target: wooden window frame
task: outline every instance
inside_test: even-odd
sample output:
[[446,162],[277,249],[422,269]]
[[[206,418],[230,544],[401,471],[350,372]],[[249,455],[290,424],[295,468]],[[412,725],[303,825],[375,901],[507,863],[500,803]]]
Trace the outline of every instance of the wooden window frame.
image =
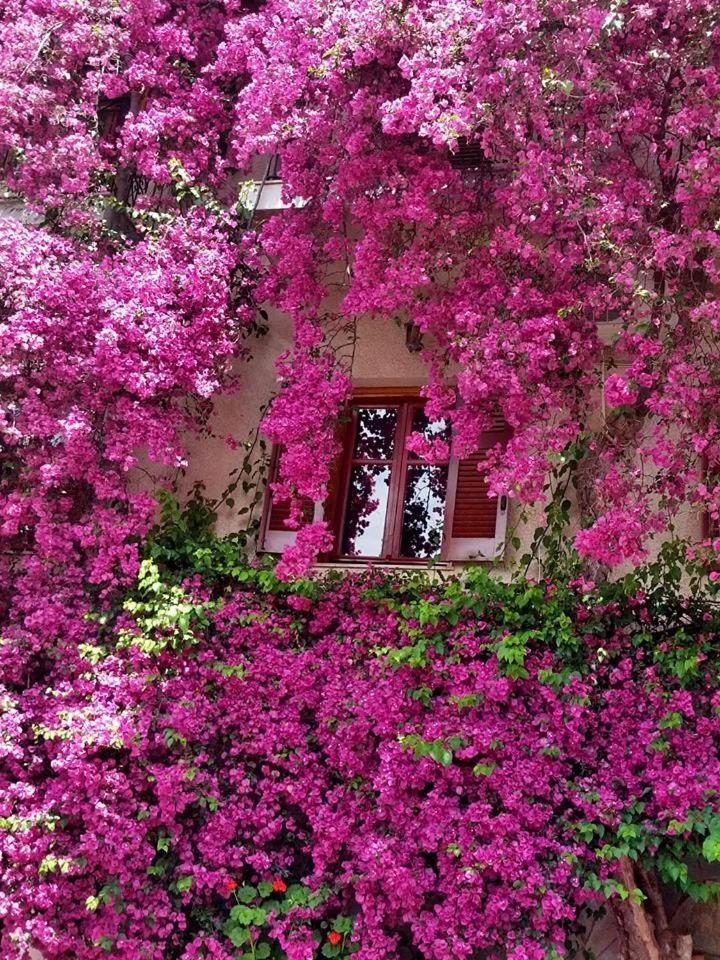
[[[321,561],[341,564],[374,563],[383,565],[426,566],[429,558],[402,557],[400,553],[408,469],[412,459],[405,442],[412,431],[413,410],[425,403],[418,387],[406,388],[356,388],[347,410],[337,429],[342,448],[333,467],[327,499],[314,505],[313,520],[326,519],[334,538],[334,550],[320,557]],[[369,458],[353,458],[357,424],[356,409],[362,407],[384,407],[397,406],[399,410],[392,459],[381,461],[390,465],[390,484],[381,552],[377,556],[363,555],[353,556],[342,553],[342,541],[348,506],[350,478],[354,461],[372,463]],[[452,456],[442,464],[448,468],[440,558],[442,562],[496,561],[501,558],[505,548],[507,517],[507,497],[497,497],[494,537],[453,536],[460,459]],[[276,553],[294,541],[297,531],[270,529],[271,497],[266,497],[260,532],[261,551]],[[497,429],[482,435],[488,447],[507,436],[506,431]],[[269,476],[271,483],[277,471],[278,451],[273,450]]]
[[[330,514],[329,521],[334,537],[336,547],[329,559],[339,562],[377,562],[385,564],[427,564],[427,558],[403,557],[400,552],[408,470],[411,460],[411,455],[406,446],[406,441],[411,432],[414,410],[425,402],[417,388],[405,391],[391,390],[385,392],[355,390],[348,411],[349,421],[346,425],[337,495],[334,500],[334,512]],[[377,555],[348,555],[342,553],[342,542],[348,508],[350,477],[356,461],[360,463],[388,464],[390,468],[390,480],[381,552]],[[377,408],[398,407],[398,413],[392,456],[389,460],[376,460],[352,457],[357,431],[357,408]],[[449,473],[450,462],[443,461],[442,465],[447,465]]]

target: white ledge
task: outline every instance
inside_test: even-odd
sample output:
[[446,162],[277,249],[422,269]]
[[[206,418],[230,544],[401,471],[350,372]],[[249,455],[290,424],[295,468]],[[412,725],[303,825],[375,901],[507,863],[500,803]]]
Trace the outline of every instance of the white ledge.
[[255,180],[249,186],[246,193],[242,198],[243,205],[249,210],[267,212],[290,208],[301,208],[307,204],[307,199],[300,197],[293,198],[290,202],[286,202],[282,197],[283,184],[281,180],[268,180],[264,182]]

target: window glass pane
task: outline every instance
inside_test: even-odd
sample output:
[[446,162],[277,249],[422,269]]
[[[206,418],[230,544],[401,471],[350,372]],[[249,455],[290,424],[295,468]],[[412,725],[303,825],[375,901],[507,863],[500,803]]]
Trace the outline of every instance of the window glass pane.
[[401,547],[401,555],[410,558],[427,558],[437,555],[440,551],[442,539],[448,470],[447,466],[425,465],[416,464],[408,467],[403,516]]
[[[430,441],[437,439],[441,439],[448,443],[451,441],[451,426],[445,420],[433,421],[428,420],[423,407],[416,407],[413,411],[413,416],[411,432],[420,434]],[[417,459],[414,454],[410,453],[411,459]]]
[[353,457],[359,459],[391,460],[395,443],[395,435],[398,413],[397,408],[377,408],[365,407],[357,409],[358,422]]
[[351,472],[348,504],[342,540],[342,553],[347,556],[359,556],[378,557],[382,554],[383,536],[388,502],[390,479],[390,467],[380,465],[355,465]]

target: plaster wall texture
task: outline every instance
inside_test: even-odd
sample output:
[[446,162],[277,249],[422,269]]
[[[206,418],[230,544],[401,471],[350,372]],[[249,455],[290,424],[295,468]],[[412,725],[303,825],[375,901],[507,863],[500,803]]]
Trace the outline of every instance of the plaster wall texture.
[[[251,344],[253,359],[237,365],[241,385],[238,392],[216,399],[206,434],[187,437],[188,466],[181,485],[187,492],[198,480],[204,484],[207,495],[217,497],[226,486],[230,472],[243,461],[244,451],[231,449],[224,438],[231,435],[241,444],[257,430],[262,409],[278,389],[275,360],[284,351],[292,348],[292,327],[290,318],[276,311],[269,310],[269,333]],[[357,337],[350,362],[353,382],[360,387],[419,386],[426,382],[426,367],[419,355],[406,349],[404,328],[379,318],[361,317],[357,326]],[[527,552],[534,531],[542,519],[542,507],[524,507],[510,500],[508,538],[504,566],[510,568],[514,560]],[[243,527],[246,517],[237,513],[250,500],[239,491],[234,495],[235,508],[221,508],[218,518],[218,533],[227,534]],[[696,540],[702,537],[702,515],[689,503],[681,512],[675,525],[678,534]],[[651,546],[651,555],[656,554],[663,539],[658,537]],[[519,549],[512,548],[510,541],[516,535],[520,541]],[[602,414],[602,401],[598,397],[596,417]],[[603,336],[610,337],[613,331],[603,331]]]
[[[218,399],[208,424],[208,434],[188,436],[188,467],[181,484],[187,492],[198,481],[204,483],[207,496],[217,497],[226,486],[229,474],[243,460],[243,449],[232,451],[224,439],[229,435],[241,442],[250,437],[257,428],[263,407],[278,388],[274,362],[279,354],[290,348],[292,332],[288,318],[270,310],[270,333],[253,344],[254,357],[251,361],[238,367],[242,385],[238,392]],[[357,387],[406,387],[423,385],[427,378],[425,365],[418,355],[407,350],[404,329],[377,318],[365,317],[358,322],[357,339],[352,360],[352,380]],[[528,519],[524,522],[518,505],[511,502],[508,529],[511,537],[517,531],[522,543],[520,554],[525,553],[540,514],[539,510],[526,511]],[[225,535],[240,528],[245,520],[236,512],[248,503],[249,498],[237,493],[233,510],[223,509],[218,514],[218,532]]]

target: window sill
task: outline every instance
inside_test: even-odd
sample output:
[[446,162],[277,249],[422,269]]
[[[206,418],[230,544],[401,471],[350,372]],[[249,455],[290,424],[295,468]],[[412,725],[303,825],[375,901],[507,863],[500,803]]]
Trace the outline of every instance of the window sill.
[[412,572],[447,572],[462,568],[469,565],[486,564],[494,562],[487,560],[461,561],[441,561],[431,564],[419,562],[408,562],[388,560],[336,560],[315,563],[313,569],[318,572],[340,571],[355,572],[361,572],[370,569],[385,571]]

